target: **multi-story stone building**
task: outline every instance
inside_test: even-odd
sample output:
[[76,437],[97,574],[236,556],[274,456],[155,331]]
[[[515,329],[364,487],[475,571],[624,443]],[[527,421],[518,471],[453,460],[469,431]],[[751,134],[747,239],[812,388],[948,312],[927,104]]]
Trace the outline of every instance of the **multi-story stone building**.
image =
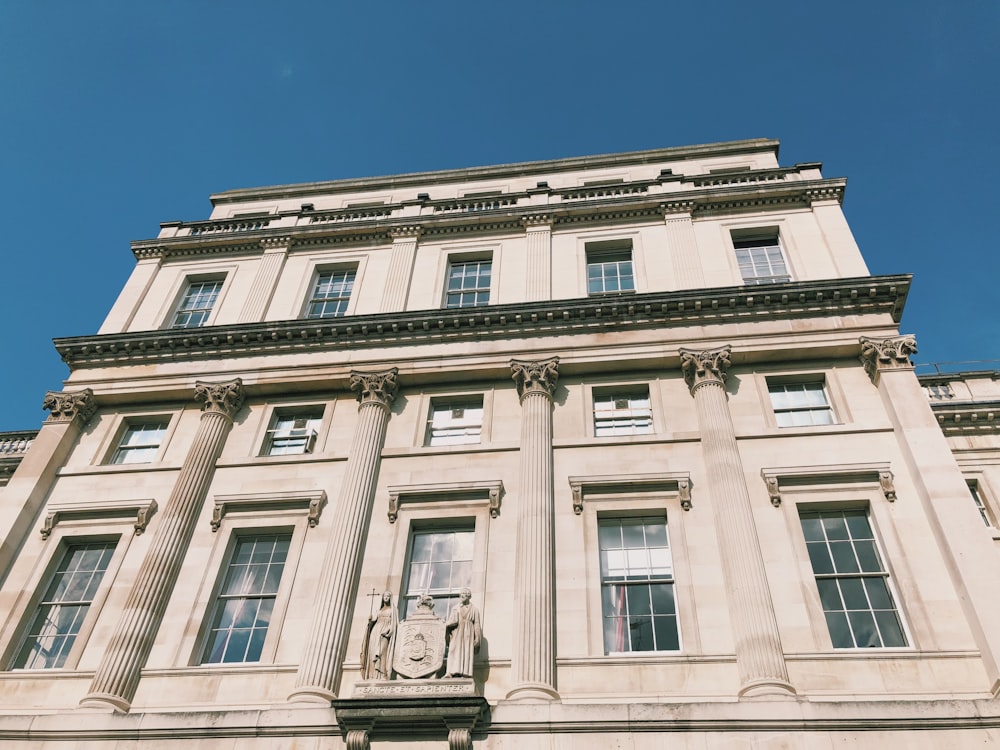
[[[870,275],[841,211],[845,180],[824,178],[817,163],[779,167],[775,140],[753,140],[685,148],[235,191],[215,195],[209,220],[165,223],[156,239],[134,242],[135,270],[97,335],[55,340],[71,371],[64,390],[45,397],[49,417],[36,435],[10,436],[12,476],[0,492],[0,737],[5,745],[217,747],[637,747],[966,747],[1000,739],[1000,555],[995,534],[998,444],[993,413],[1000,395],[991,374],[917,380],[910,362],[915,339],[898,331],[910,277]],[[472,659],[443,660],[444,632]]]

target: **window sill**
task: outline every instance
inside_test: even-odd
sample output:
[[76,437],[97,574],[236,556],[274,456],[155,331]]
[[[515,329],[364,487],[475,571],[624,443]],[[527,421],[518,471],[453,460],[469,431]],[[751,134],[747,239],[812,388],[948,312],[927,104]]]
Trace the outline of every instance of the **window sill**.
[[57,475],[62,477],[88,475],[92,475],[146,472],[178,471],[182,468],[180,464],[145,463],[147,464],[103,464],[94,466],[78,467],[65,467],[59,470]]

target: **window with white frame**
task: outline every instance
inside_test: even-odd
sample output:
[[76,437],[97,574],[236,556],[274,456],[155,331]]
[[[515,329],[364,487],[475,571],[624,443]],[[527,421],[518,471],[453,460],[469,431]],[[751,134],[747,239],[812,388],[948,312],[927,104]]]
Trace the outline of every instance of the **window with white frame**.
[[604,643],[607,654],[640,651],[675,651],[679,649],[679,634],[672,559],[666,522],[663,516],[641,517],[607,517],[598,519],[598,526]]
[[733,242],[737,261],[744,285],[758,285],[785,282],[791,279],[776,231],[768,233],[750,236],[733,235]]
[[109,463],[122,465],[151,463],[155,460],[166,433],[169,420],[165,418],[152,418],[139,420],[130,420],[125,423],[123,432]]
[[823,380],[813,380],[790,382],[769,380],[768,385],[772,406],[778,427],[810,426],[834,424],[834,415],[828,398]]
[[262,455],[274,456],[281,455],[291,455],[311,453],[314,449],[323,417],[324,410],[322,406],[297,408],[292,410],[276,410],[272,419],[270,428],[267,432],[263,448]]
[[586,248],[587,276],[587,293],[591,296],[635,291],[635,284],[632,254],[632,244],[630,240],[623,241],[607,241],[587,243]]
[[593,394],[594,429],[596,437],[648,434],[653,432],[652,412],[648,386],[636,387],[595,388]]
[[55,669],[63,666],[75,643],[99,589],[115,550],[117,541],[98,541],[92,542],[69,543],[49,581],[30,621],[11,667],[17,669]]
[[202,663],[238,663],[259,661],[271,619],[291,540],[291,533],[238,536],[227,564],[220,589],[212,609]]
[[985,525],[989,527],[993,526],[989,513],[977,481],[973,480],[967,480],[967,485],[974,502]]
[[488,305],[490,300],[490,291],[492,272],[492,258],[475,260],[452,260],[449,264],[446,286],[446,295],[445,304],[446,308],[461,308]]
[[458,603],[461,589],[471,587],[474,549],[474,528],[460,528],[446,529],[414,529],[411,533],[409,555],[406,567],[405,591],[399,615],[402,620],[415,609],[418,597],[425,593],[433,596],[436,615],[446,618],[454,604]]
[[892,594],[889,575],[885,567],[866,510],[844,510],[801,511],[800,521],[832,643],[834,648],[864,648],[905,647],[907,643],[901,619]]
[[453,398],[432,399],[425,440],[425,444],[431,446],[470,444],[480,444],[483,420],[483,396],[467,396]]
[[306,317],[315,319],[322,318],[340,317],[346,314],[356,277],[356,269],[323,270],[318,272],[307,307]]
[[224,282],[222,278],[205,280],[190,280],[177,307],[171,324],[171,328],[190,328],[201,327],[205,325],[216,303]]

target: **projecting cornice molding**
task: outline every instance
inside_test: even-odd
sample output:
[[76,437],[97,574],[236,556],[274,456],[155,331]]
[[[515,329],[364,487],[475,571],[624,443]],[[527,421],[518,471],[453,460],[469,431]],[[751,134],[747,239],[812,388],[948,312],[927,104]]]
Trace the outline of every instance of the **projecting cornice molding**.
[[951,402],[931,403],[932,410],[944,434],[948,436],[955,435],[1000,434],[1000,401],[981,401],[961,403]]
[[735,287],[582,298],[468,308],[397,312],[319,320],[294,320],[205,327],[198,329],[174,329],[54,339],[55,347],[70,368],[107,363],[143,363],[252,355],[260,353],[357,349],[412,343],[480,341],[485,339],[642,329],[832,315],[887,314],[899,322],[911,280],[909,274],[773,284],[768,286]]
[[[797,167],[713,176],[711,180],[679,176],[609,186],[552,190],[553,203],[530,205],[531,191],[507,194],[493,201],[423,200],[421,206],[427,211],[419,216],[404,215],[404,203],[387,204],[376,212],[360,212],[347,209],[319,214],[310,210],[277,214],[253,223],[216,221],[182,222],[176,228],[186,234],[132,242],[132,250],[137,259],[215,255],[259,254],[274,236],[294,251],[317,247],[389,244],[398,236],[444,237],[458,235],[515,234],[539,223],[550,224],[555,232],[562,226],[608,223],[644,223],[661,221],[666,214],[687,213],[695,217],[723,215],[751,211],[808,208],[815,201],[843,200],[846,179],[796,180]],[[676,183],[681,189],[663,190],[662,183]]]

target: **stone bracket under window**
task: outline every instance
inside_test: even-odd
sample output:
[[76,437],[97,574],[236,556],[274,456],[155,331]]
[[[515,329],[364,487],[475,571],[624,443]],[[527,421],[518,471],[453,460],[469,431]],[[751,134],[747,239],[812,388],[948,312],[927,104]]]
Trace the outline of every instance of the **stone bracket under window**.
[[308,523],[311,528],[316,526],[327,501],[327,496],[324,490],[275,492],[231,495],[215,495],[211,524],[212,531],[216,532],[220,527],[223,518],[230,513],[277,509],[282,510],[304,506],[308,512]]
[[156,500],[145,499],[118,501],[97,501],[86,503],[75,503],[71,505],[50,505],[40,531],[42,538],[47,539],[56,525],[65,520],[80,520],[120,518],[135,518],[133,525],[135,535],[141,535],[145,530],[152,516],[157,509]]
[[845,464],[830,466],[812,466],[777,468],[763,468],[760,473],[766,485],[771,503],[775,507],[779,507],[782,501],[781,494],[782,489],[791,487],[802,488],[826,487],[837,484],[877,485],[887,500],[894,503],[897,496],[894,484],[894,476],[889,467],[889,462],[864,464]]
[[569,476],[569,482],[572,493],[574,514],[578,515],[582,514],[584,497],[592,493],[613,494],[624,494],[638,490],[645,492],[656,491],[663,491],[677,494],[682,509],[688,511],[692,508],[690,474],[686,472],[674,472],[673,473],[633,474],[590,476]]
[[492,518],[498,518],[504,487],[501,479],[466,482],[440,483],[388,486],[389,498],[388,518],[390,523],[395,523],[402,502],[433,502],[453,500],[485,500],[489,502],[490,514]]

